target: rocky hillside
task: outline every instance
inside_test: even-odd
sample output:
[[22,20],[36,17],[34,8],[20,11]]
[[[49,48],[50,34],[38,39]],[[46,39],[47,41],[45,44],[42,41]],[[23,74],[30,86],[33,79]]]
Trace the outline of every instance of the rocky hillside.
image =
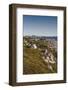
[[56,73],[57,71],[57,53],[55,49],[54,47],[53,49],[53,47],[52,41],[53,43],[52,39],[51,42],[49,39],[49,41],[45,39],[43,40],[42,40],[38,38],[39,39],[35,38],[36,39],[28,38],[24,38],[24,53],[23,68],[23,74],[35,74],[50,73]]

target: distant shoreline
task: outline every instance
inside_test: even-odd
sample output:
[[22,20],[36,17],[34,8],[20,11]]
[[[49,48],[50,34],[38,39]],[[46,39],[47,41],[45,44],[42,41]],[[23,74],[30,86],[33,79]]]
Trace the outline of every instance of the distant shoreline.
[[58,37],[56,36],[49,36],[37,35],[24,35],[25,38],[25,36],[32,37]]
[[36,38],[39,39],[53,39],[57,40],[57,36],[41,36],[33,35],[31,36],[27,35],[22,37],[26,37],[36,39]]

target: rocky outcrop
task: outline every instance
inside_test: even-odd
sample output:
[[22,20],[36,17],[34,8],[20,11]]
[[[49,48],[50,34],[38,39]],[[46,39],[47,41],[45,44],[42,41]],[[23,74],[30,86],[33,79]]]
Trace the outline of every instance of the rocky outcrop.
[[55,63],[55,59],[53,55],[53,54],[46,49],[42,57],[43,59],[47,64],[48,68],[52,71],[53,71],[52,65],[50,64],[55,64],[56,62]]

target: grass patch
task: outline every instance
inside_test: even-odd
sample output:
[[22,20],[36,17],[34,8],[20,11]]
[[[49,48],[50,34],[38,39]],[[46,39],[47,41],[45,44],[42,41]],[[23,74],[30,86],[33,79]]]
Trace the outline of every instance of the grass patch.
[[[41,53],[38,49],[26,48],[24,48],[24,54],[23,67],[23,74],[39,74],[48,73],[52,73],[56,72],[56,68],[54,72],[52,72],[52,71],[48,69],[47,64],[48,63],[44,63],[46,62],[42,59]],[[53,64],[53,66],[54,66],[54,65]]]

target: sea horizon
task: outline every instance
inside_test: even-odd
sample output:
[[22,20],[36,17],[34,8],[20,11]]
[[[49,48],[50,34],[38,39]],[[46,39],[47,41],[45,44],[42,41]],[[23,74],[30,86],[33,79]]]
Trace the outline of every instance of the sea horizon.
[[25,36],[34,37],[58,37],[56,36],[50,36],[38,35],[23,35],[25,38]]

